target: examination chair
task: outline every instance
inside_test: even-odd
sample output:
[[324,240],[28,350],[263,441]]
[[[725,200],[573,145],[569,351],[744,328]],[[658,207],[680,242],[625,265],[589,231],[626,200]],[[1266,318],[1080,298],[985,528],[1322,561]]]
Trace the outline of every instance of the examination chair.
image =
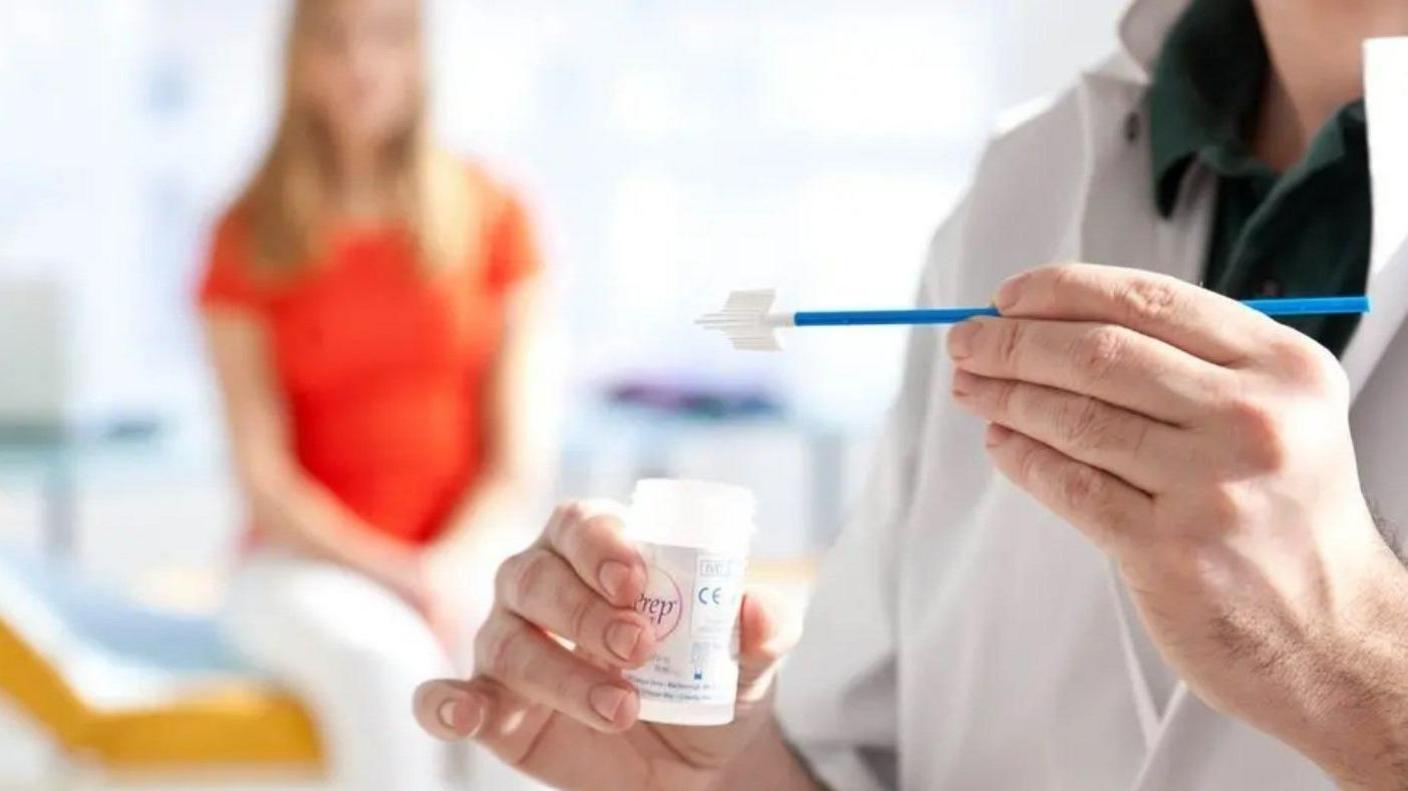
[[170,783],[171,787],[195,788],[208,781],[222,784],[316,782],[321,774],[321,748],[312,723],[300,704],[259,678],[226,649],[209,620],[154,612],[79,580],[61,564],[0,547],[0,699],[54,743],[61,758],[42,788]]

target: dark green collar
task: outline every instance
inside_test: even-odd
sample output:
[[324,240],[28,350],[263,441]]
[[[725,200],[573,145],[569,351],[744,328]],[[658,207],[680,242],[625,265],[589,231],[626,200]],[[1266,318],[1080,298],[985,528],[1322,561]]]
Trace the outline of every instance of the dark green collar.
[[[1195,0],[1169,33],[1157,63],[1150,92],[1151,143],[1156,207],[1165,218],[1173,214],[1184,174],[1194,161],[1199,161],[1221,177],[1248,177],[1266,184],[1296,182],[1295,178],[1280,179],[1268,166],[1254,157],[1247,144],[1269,68],[1267,51],[1251,0]],[[1338,161],[1345,155],[1348,138],[1364,135],[1365,117],[1362,100],[1346,106],[1318,132],[1305,157],[1285,176],[1304,176]]]
[[1268,69],[1268,56],[1251,0],[1196,0],[1170,31],[1157,62],[1150,91],[1151,140],[1157,209],[1165,216],[1172,214],[1184,174],[1196,157],[1224,175],[1265,167],[1252,157],[1244,142],[1255,115]]
[[[1150,139],[1156,208],[1166,218],[1172,216],[1186,172],[1195,163],[1216,177],[1216,197],[1202,282],[1212,290],[1238,299],[1256,296],[1308,296],[1364,293],[1373,225],[1364,102],[1348,103],[1315,134],[1302,158],[1281,174],[1257,159],[1248,144],[1270,68],[1252,0],[1194,0],[1166,39],[1150,87]],[[1338,354],[1345,348],[1357,325],[1357,316],[1282,319]]]

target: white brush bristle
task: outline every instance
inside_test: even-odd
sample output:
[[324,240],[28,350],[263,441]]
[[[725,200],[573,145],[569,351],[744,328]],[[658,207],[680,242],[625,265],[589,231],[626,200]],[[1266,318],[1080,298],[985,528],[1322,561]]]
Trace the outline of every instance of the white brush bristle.
[[769,289],[732,291],[725,303],[723,313],[737,312],[764,315],[770,310],[775,300],[775,290]]
[[775,291],[771,289],[732,291],[721,311],[705,315],[695,322],[698,326],[723,332],[736,349],[750,351],[776,351],[781,349],[781,344],[774,326],[768,322],[768,314],[775,300]]

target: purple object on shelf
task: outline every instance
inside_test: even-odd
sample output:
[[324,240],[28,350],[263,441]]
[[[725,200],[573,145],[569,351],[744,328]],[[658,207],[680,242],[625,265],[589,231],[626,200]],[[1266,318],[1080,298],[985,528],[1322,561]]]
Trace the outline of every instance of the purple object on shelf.
[[641,378],[623,380],[607,387],[607,399],[612,405],[646,409],[681,417],[704,417],[714,419],[775,416],[781,415],[786,411],[779,400],[764,388],[697,383],[673,382],[660,379]]

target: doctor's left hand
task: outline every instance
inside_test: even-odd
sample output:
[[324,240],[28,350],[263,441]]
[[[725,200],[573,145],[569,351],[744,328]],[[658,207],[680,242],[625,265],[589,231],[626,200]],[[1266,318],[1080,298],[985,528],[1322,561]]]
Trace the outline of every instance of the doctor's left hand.
[[1292,744],[1347,786],[1380,788],[1408,767],[1408,574],[1378,531],[1360,488],[1348,419],[1349,386],[1333,355],[1304,335],[1215,293],[1164,276],[1122,268],[1067,264],[1035,270],[1006,281],[994,300],[1003,317],[971,320],[952,329],[948,339],[955,401],[990,422],[985,444],[996,466],[1011,480],[1076,527],[1116,562],[1149,630],[1167,660],[1206,702]]
[[634,605],[647,583],[646,561],[623,533],[618,508],[586,500],[566,504],[556,510],[535,543],[499,566],[493,610],[475,640],[476,668],[470,680],[433,680],[419,687],[413,704],[416,717],[428,732],[442,739],[472,738],[508,764],[557,788],[662,791],[759,788],[774,789],[814,787],[784,742],[771,709],[778,663],[800,635],[800,624],[750,587],[740,605],[738,641],[739,676],[733,722],[707,728],[664,725],[639,720],[639,694],[622,672],[645,664],[655,648],[654,629]]

